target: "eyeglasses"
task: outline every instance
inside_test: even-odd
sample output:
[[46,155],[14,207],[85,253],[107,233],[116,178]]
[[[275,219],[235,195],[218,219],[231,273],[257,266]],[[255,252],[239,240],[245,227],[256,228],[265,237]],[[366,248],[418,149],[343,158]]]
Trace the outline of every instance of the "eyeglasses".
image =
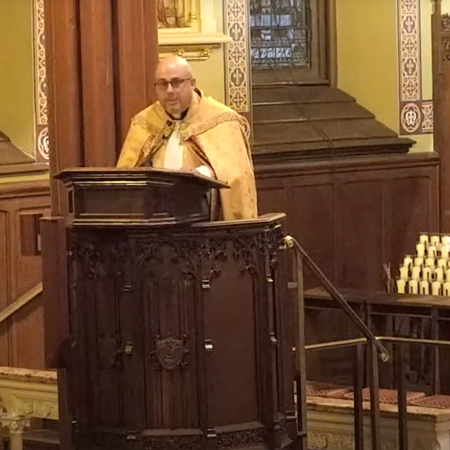
[[159,89],[163,90],[167,90],[169,85],[171,85],[174,90],[179,89],[185,81],[189,81],[193,78],[173,78],[170,80],[160,79],[155,82],[155,86]]

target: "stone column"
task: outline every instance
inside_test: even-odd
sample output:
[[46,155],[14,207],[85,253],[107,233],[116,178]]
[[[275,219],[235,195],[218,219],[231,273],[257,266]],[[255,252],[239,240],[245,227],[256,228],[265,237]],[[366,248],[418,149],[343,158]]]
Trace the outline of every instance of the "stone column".
[[25,429],[30,426],[30,421],[28,417],[22,416],[5,416],[0,418],[1,426],[8,428],[10,439],[10,450],[23,450],[23,433]]

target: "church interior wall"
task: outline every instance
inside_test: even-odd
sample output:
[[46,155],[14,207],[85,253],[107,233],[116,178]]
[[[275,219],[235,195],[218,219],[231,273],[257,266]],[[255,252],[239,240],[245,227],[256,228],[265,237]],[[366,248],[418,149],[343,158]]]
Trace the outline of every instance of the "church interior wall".
[[396,10],[395,1],[391,0],[340,0],[336,2],[337,58],[337,76],[338,88],[355,97],[360,104],[375,114],[378,120],[393,130],[398,131],[397,82]]
[[[422,1],[420,4],[420,30],[421,80],[422,98],[432,100],[433,96],[432,61],[432,36],[431,25],[433,9],[433,2]],[[427,133],[425,134],[416,134],[411,136],[417,143],[412,149],[412,151],[433,151],[433,133]]]
[[441,8],[442,14],[450,14],[450,0],[441,0]]
[[[210,96],[221,102],[225,102],[225,64],[223,46],[213,51],[209,59],[205,61],[193,61],[191,62],[197,82],[198,87],[203,91],[205,95]],[[200,5],[201,7],[201,13],[204,17],[209,13],[215,22],[213,26],[219,32],[223,32],[223,26],[224,18],[223,14],[224,8],[223,0],[205,1],[203,0]]]
[[[399,132],[399,106],[398,7],[403,0],[340,0],[337,4],[337,39],[338,87],[355,96],[360,103],[374,113],[379,121]],[[0,127],[16,145],[31,154],[35,154],[34,74],[33,51],[33,0],[23,0],[15,2],[0,2],[0,50],[1,66],[9,68],[0,70],[0,97],[3,105],[9,106],[0,108]],[[192,61],[199,87],[207,94],[221,101],[225,101],[225,64],[223,47],[215,49],[207,60],[196,60]],[[431,23],[432,2],[420,2],[421,87],[422,98],[431,100],[432,92],[431,61]],[[214,14],[218,32],[223,31],[224,0],[216,0],[212,2],[199,1],[202,14]],[[417,142],[412,151],[431,151],[433,146],[432,134],[410,134]],[[442,0],[443,12],[450,11],[450,0]]]
[[223,49],[221,48],[213,51],[208,60],[204,61],[190,61],[191,65],[194,71],[198,87],[203,91],[204,95],[213,97],[215,99],[221,102],[225,102],[225,88],[224,79],[225,75],[224,62],[224,56]]
[[[225,65],[223,45],[215,45],[213,49],[208,45],[194,45],[194,51],[186,46],[186,42],[190,41],[189,30],[184,36],[182,30],[175,30],[175,32],[180,31],[177,42],[172,49],[172,53],[174,48],[187,52],[185,55],[192,67],[197,81],[197,85],[203,92],[206,96],[210,96],[223,103],[225,99]],[[199,32],[207,34],[210,33],[223,33],[224,15],[224,0],[200,0],[196,3],[199,16]],[[164,32],[172,33],[174,29],[168,30],[160,29],[160,57],[167,56],[168,52],[164,46]],[[211,50],[207,57],[203,57],[196,49],[201,49],[203,48]],[[171,2],[167,1],[166,5]]]
[[[339,0],[336,5],[337,41],[337,79],[338,87],[356,98],[359,103],[375,114],[377,120],[395,131],[416,141],[411,151],[424,152],[433,150],[432,128],[423,124],[426,119],[425,108],[430,111],[432,96],[431,33],[432,2],[408,1],[409,8],[416,9],[416,17],[411,29],[417,28],[416,36],[410,32],[415,49],[411,50],[413,61],[417,68],[411,78],[412,82],[418,84],[417,93],[409,98],[402,93],[404,88],[401,80],[402,66],[408,62],[401,58],[401,44],[405,31],[399,24],[404,17],[405,22],[406,0],[380,0],[376,2],[369,0]],[[410,100],[422,109],[421,114],[422,122],[409,133],[404,133],[400,126],[402,115],[401,108]]]
[[15,145],[28,153],[34,155],[35,151],[34,83],[33,42],[33,0],[19,0],[15,1],[0,1],[0,8],[0,128],[11,140]]

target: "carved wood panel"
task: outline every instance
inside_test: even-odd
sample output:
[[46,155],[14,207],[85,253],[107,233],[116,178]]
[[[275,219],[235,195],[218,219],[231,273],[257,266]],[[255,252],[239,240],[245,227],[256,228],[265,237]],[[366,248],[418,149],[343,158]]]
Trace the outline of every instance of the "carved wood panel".
[[278,293],[285,284],[277,267],[285,258],[279,248],[282,236],[280,227],[265,226],[261,229],[243,226],[237,230],[211,229],[181,228],[171,233],[169,229],[159,233],[154,231],[90,230],[69,231],[69,273],[72,353],[68,360],[71,414],[74,419],[76,448],[119,448],[127,442],[135,441],[135,448],[204,448],[215,441],[218,448],[245,448],[267,442],[270,448],[278,447],[287,434],[286,412],[292,410],[292,364],[285,367],[284,360],[292,343],[283,339],[293,335],[282,328],[282,318],[287,314]]

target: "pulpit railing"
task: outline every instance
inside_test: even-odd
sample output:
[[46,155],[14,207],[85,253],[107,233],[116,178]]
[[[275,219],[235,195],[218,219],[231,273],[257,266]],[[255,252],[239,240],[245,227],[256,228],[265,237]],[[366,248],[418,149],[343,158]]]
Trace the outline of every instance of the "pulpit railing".
[[[334,350],[342,348],[354,348],[353,375],[353,386],[351,386],[353,395],[354,425],[354,450],[364,450],[364,438],[363,419],[364,415],[363,396],[366,374],[369,382],[370,400],[371,450],[379,450],[381,446],[380,405],[380,396],[379,369],[376,351],[372,343],[368,342],[365,337],[345,340],[313,344],[304,346],[306,352]],[[391,344],[392,348],[392,360],[394,367],[394,384],[397,394],[398,449],[407,450],[408,446],[407,381],[406,364],[405,360],[407,353],[405,346],[414,345],[450,348],[450,341],[390,336],[375,336],[377,343]]]
[[[286,247],[294,250],[293,265],[295,267],[296,279],[298,322],[297,321],[298,334],[295,340],[295,347],[297,371],[296,382],[297,425],[298,441],[303,448],[307,448],[305,442],[307,431],[306,379],[305,334],[305,314],[303,284],[303,263],[307,264],[320,280],[326,290],[362,333],[361,344],[367,344],[369,352],[370,370],[370,392],[372,405],[379,405],[378,360],[378,356],[384,361],[389,361],[389,355],[385,347],[374,335],[370,329],[348,303],[336,288],[298,242],[294,237],[287,236],[283,239]],[[379,407],[371,408],[372,439],[373,449],[378,450],[379,446],[377,440],[380,418]],[[357,416],[355,408],[355,423],[362,427],[362,417]]]
[[[408,450],[408,388],[411,384],[408,379],[408,360],[411,346],[418,346],[422,349],[431,349],[432,360],[430,392],[432,396],[440,393],[439,366],[439,348],[450,348],[450,340],[440,337],[438,320],[448,323],[450,306],[440,314],[432,308],[428,314],[434,321],[430,338],[405,336],[377,336],[370,328],[373,324],[370,319],[375,312],[370,311],[366,314],[369,319],[365,323],[354,304],[350,304],[328,279],[301,246],[294,238],[287,236],[284,240],[285,246],[295,250],[293,262],[297,279],[293,286],[297,291],[298,325],[298,334],[295,341],[296,365],[296,390],[297,418],[299,442],[303,449],[308,447],[305,441],[307,435],[306,354],[312,352],[336,351],[338,349],[349,348],[354,349],[352,365],[352,381],[349,387],[353,402],[354,424],[354,450],[364,450],[364,411],[370,410],[370,437],[372,450],[380,450],[382,443],[380,396],[380,374],[379,359],[383,362],[390,360],[392,379],[390,383],[396,396],[398,431],[398,449]],[[334,308],[343,310],[362,333],[362,337],[337,340],[306,345],[305,332],[305,304],[303,288],[303,264],[307,265],[321,281],[325,289],[333,301],[328,302]],[[397,311],[392,315],[403,316],[404,312]],[[414,311],[414,317],[422,317],[419,312]],[[370,393],[367,397],[366,385]],[[388,314],[383,310],[380,314]],[[389,354],[385,346],[390,348]]]

